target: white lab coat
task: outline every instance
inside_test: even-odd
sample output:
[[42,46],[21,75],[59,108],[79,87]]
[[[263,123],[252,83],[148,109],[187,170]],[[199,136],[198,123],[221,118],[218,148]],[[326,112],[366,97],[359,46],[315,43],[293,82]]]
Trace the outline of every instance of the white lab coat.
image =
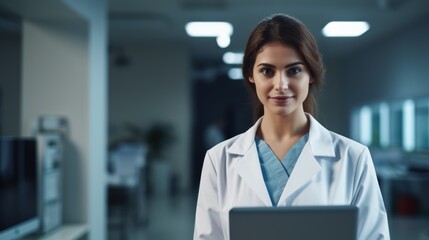
[[[355,205],[359,208],[358,225],[358,239],[362,240],[383,239],[390,239],[387,216],[377,179],[373,163],[368,149],[363,145],[327,130],[311,116],[307,114],[310,121],[309,139],[301,153],[279,200],[278,206],[319,205]],[[263,178],[254,139],[256,131],[261,121],[261,119],[246,132],[219,144],[207,151],[203,166],[195,218],[194,240],[200,239],[229,240],[229,211],[234,207],[272,206]]]

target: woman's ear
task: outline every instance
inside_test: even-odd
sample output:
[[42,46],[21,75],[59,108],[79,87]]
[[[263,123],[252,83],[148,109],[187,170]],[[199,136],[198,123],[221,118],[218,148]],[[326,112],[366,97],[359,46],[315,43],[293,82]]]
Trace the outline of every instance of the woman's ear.
[[314,83],[314,81],[311,77],[309,82],[310,84]]
[[249,82],[254,83],[256,82],[254,81],[253,77],[249,77],[248,81],[249,79]]

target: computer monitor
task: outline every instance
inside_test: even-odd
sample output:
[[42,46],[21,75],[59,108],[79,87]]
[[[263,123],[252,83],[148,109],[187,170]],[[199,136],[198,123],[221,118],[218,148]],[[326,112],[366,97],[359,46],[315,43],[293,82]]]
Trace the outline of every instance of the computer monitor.
[[37,230],[40,223],[38,213],[38,175],[37,152],[36,140],[33,138],[7,137],[1,137],[0,140],[0,229],[0,240],[18,239]]

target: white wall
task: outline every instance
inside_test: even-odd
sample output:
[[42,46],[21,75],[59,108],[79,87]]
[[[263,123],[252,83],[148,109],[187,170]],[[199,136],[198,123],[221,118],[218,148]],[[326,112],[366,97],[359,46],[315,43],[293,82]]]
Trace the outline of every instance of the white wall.
[[171,42],[137,46],[129,46],[124,49],[124,53],[130,59],[130,65],[121,67],[114,64],[115,53],[111,54],[109,68],[109,124],[118,127],[125,123],[132,123],[145,128],[156,122],[167,122],[172,123],[178,140],[168,152],[167,156],[172,162],[173,169],[179,174],[181,191],[189,188],[191,165],[190,144],[191,126],[191,97],[190,62],[187,49],[183,44]]
[[[74,34],[61,26],[25,20],[23,24],[22,102],[21,110],[23,135],[31,134],[31,127],[40,115],[59,115],[67,118],[70,129],[68,136],[70,143],[66,145],[66,150],[64,158],[64,189],[68,189],[64,193],[64,221],[69,222],[87,222],[86,213],[88,207],[86,203],[87,191],[87,178],[86,167],[88,156],[88,66],[87,54],[88,48],[85,35]],[[81,209],[76,212],[75,207]]]
[[69,126],[68,140],[66,143],[63,167],[64,171],[64,223],[82,223],[87,224],[89,229],[88,239],[106,239],[106,168],[107,94],[107,4],[105,0],[81,1],[69,1],[45,0],[33,4],[17,4],[13,6],[24,19],[23,33],[22,92],[22,123],[21,128],[24,135],[30,134],[32,125],[37,118],[42,115],[60,115],[67,118]]

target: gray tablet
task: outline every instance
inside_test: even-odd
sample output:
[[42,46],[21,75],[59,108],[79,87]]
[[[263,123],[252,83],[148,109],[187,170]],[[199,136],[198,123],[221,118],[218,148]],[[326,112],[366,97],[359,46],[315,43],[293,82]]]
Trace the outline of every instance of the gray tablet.
[[357,207],[353,206],[295,206],[291,207],[262,207],[240,208],[234,208],[229,212],[230,228],[230,240],[280,240],[278,239],[321,240],[325,239],[334,240],[355,240],[357,236],[357,223],[358,211]]

